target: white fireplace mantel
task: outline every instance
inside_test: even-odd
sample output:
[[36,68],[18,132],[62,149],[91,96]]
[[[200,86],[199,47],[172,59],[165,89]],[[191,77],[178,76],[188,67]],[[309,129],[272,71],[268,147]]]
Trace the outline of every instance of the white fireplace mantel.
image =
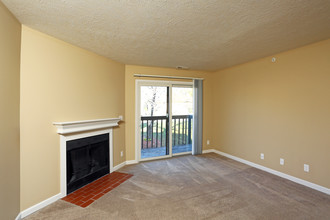
[[118,126],[118,122],[122,119],[120,118],[108,118],[106,119],[87,120],[83,121],[61,122],[56,122],[52,123],[57,127],[57,133],[63,135],[74,133],[92,131],[90,130],[95,130],[109,128],[116,126]]
[[67,194],[66,165],[66,157],[67,159],[66,151],[66,147],[67,141],[99,135],[107,133],[109,134],[109,161],[110,173],[113,172],[113,127],[118,126],[118,122],[123,119],[120,115],[119,118],[113,118],[90,120],[81,121],[63,122],[54,122],[53,125],[55,125],[57,129],[57,132],[60,136],[60,179],[61,197],[65,197]]

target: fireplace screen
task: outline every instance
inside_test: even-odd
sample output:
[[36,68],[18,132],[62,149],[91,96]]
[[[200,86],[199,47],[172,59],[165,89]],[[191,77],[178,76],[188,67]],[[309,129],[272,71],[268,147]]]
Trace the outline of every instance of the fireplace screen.
[[67,142],[67,194],[68,194],[95,180],[104,175],[108,174],[110,170],[109,167],[109,134],[104,134],[70,141]]

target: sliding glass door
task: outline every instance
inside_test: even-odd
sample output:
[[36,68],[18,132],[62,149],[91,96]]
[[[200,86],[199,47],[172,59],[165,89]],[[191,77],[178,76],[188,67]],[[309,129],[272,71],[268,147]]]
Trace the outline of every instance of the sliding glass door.
[[156,81],[137,80],[137,107],[136,111],[137,119],[136,140],[137,138],[136,146],[138,155],[138,160],[146,160],[170,157],[173,155],[191,153],[192,139],[192,130],[193,122],[192,118],[193,110],[193,92],[191,83],[180,82]]
[[140,87],[141,94],[140,98],[141,128],[140,130],[141,134],[141,159],[157,157],[169,155],[169,136],[168,132],[169,128],[169,115],[168,111],[169,103],[169,86],[151,86],[146,85]]
[[193,115],[193,90],[191,85],[182,85],[173,85],[172,88],[172,148],[172,152],[175,156],[175,154],[180,154],[190,152],[192,151],[192,137]]

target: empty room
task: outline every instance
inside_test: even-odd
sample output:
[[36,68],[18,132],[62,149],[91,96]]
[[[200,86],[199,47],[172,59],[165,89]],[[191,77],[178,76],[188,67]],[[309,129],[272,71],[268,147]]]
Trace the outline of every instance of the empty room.
[[276,0],[272,1],[242,0],[227,1],[223,0],[84,0],[0,0],[0,220],[42,220],[174,219],[330,219],[330,0]]

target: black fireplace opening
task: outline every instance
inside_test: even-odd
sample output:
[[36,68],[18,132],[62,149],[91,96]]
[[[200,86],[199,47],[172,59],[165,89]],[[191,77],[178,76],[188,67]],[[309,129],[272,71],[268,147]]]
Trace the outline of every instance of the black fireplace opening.
[[67,194],[68,194],[97,179],[109,173],[110,172],[109,161],[109,134],[104,134],[75,140],[67,141]]

